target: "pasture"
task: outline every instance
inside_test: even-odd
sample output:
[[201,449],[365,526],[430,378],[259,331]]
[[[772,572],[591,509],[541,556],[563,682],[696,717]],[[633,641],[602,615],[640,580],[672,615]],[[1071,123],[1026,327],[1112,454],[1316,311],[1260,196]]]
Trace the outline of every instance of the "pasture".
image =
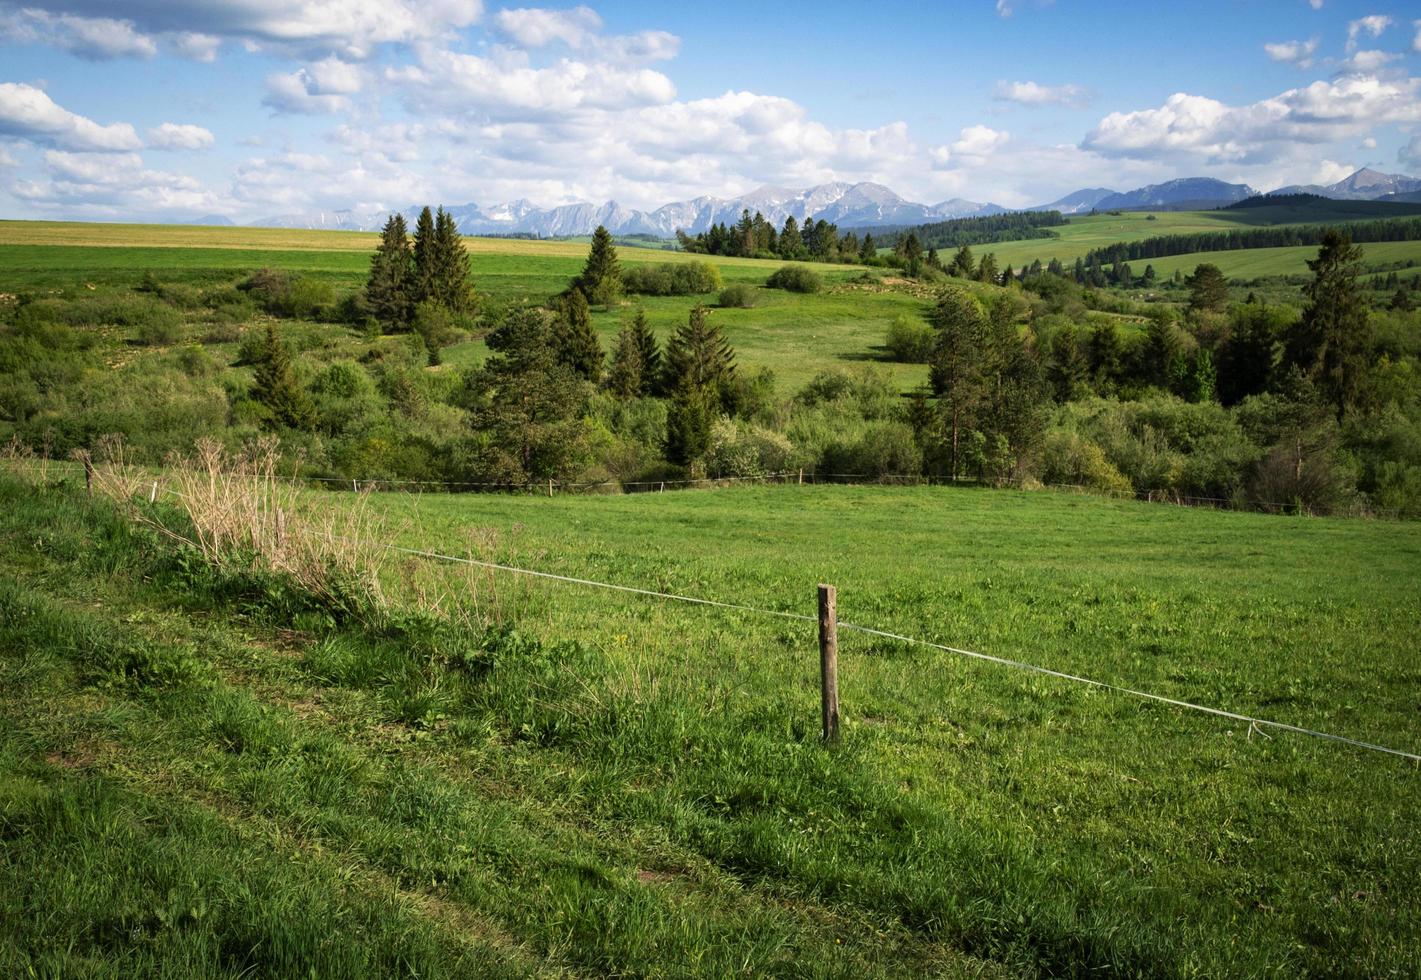
[[[5,840],[5,967],[70,972],[103,960],[144,972],[405,970],[490,975],[1051,975],[1097,971],[1151,975],[1410,975],[1420,967],[1416,765],[1331,742],[1273,732],[882,638],[841,633],[842,745],[817,743],[817,655],[812,624],[387,555],[382,573],[460,592],[465,613],[496,624],[447,649],[336,621],[282,593],[175,564],[171,546],[56,485],[38,494],[9,479],[0,484],[0,557],[15,577],[0,590]],[[1411,524],[1278,518],[1008,490],[785,487],[604,497],[374,495],[359,503],[386,523],[381,538],[550,572],[787,612],[812,613],[815,582],[838,584],[840,619],[1415,751],[1421,531]],[[306,492],[305,509],[357,507],[354,496]],[[333,947],[326,920],[363,939]],[[180,529],[183,516],[160,504],[151,515]]]

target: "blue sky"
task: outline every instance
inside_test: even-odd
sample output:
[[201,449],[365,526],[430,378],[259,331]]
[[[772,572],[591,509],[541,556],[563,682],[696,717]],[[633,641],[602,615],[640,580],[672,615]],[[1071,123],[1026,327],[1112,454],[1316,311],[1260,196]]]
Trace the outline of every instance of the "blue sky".
[[875,180],[926,204],[957,197],[1016,206],[1043,203],[1084,185],[1124,189],[1181,176],[1212,176],[1269,189],[1288,183],[1331,182],[1359,167],[1421,173],[1421,12],[1405,4],[1298,0],[1193,3],[1169,12],[1067,0],[985,0],[938,4],[734,3],[683,5],[635,2],[569,7],[504,6],[478,0],[208,0],[202,4],[162,0],[0,0],[0,216],[181,220],[213,213],[244,221],[287,213],[351,207],[373,211],[425,202],[490,204],[524,197],[545,206],[587,199],[645,208],[701,195],[732,196],[766,183],[798,188],[830,180]]

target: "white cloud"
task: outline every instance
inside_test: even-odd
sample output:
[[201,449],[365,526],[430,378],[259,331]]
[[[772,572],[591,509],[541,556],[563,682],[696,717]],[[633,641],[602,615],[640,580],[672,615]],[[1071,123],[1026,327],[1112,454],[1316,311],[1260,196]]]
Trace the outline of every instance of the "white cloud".
[[1410,169],[1411,173],[1421,173],[1421,132],[1411,137],[1409,142],[1398,151],[1398,161],[1405,166]]
[[209,63],[214,62],[223,39],[216,36],[194,32],[180,32],[171,36],[171,42],[174,48],[181,56],[197,62]]
[[983,159],[990,156],[1003,146],[1009,140],[1009,133],[978,124],[964,128],[960,132],[960,138],[951,145],[951,152],[960,157]]
[[39,43],[62,49],[87,60],[100,61],[123,57],[152,58],[157,52],[157,45],[152,39],[136,31],[132,22],[105,17],[88,17],[52,13],[27,7],[19,10],[0,8],[0,36],[19,43]]
[[1376,139],[1372,137],[1367,137],[1362,140],[1361,145],[1367,149],[1374,149],[1377,147],[1378,143]]
[[1320,10],[1324,5],[1324,0],[1309,0],[1310,7],[1314,10]]
[[207,129],[198,125],[186,124],[163,123],[159,126],[148,130],[148,145],[153,148],[167,150],[199,150],[211,147],[215,141],[214,135]]
[[1421,53],[1421,18],[1413,22],[1413,27],[1417,30],[1412,42],[1412,49],[1414,52]]
[[1326,185],[1338,182],[1349,176],[1358,169],[1354,164],[1338,162],[1324,159],[1319,164],[1313,176],[1312,183]]
[[0,147],[0,167],[15,167],[19,166],[19,162],[4,149]]
[[205,0],[201,3],[161,2],[157,0],[24,0],[24,8],[60,16],[123,19],[149,35],[198,34],[298,52],[338,52],[346,57],[361,59],[372,56],[375,46],[384,43],[409,43],[437,38],[478,21],[483,12],[482,0],[322,0],[318,2],[293,3],[288,0]]
[[1290,41],[1264,44],[1264,51],[1271,60],[1291,64],[1303,69],[1310,68],[1313,63],[1313,56],[1318,46],[1319,42],[1317,38],[1313,38],[1305,41],[1294,40]]
[[1365,74],[1375,72],[1382,68],[1389,63],[1403,57],[1399,54],[1380,50],[1367,49],[1356,51],[1342,63],[1342,69],[1349,72]]
[[1332,82],[1320,81],[1248,105],[1233,107],[1207,97],[1178,93],[1171,96],[1158,108],[1109,114],[1085,137],[1082,147],[1112,157],[1156,158],[1183,153],[1214,161],[1261,162],[1277,158],[1299,144],[1319,144],[1358,136],[1378,124],[1421,122],[1421,79],[1386,79],[1364,75],[1346,75]]
[[0,83],[0,135],[8,135],[69,150],[94,151],[137,149],[141,144],[133,127],[125,122],[103,125],[69,111],[55,103],[44,91],[24,83]]
[[997,84],[994,97],[1000,101],[1007,101],[1029,106],[1054,105],[1082,108],[1090,102],[1090,94],[1083,86],[1072,84],[1053,86],[1041,85],[1033,81],[1001,81]]
[[510,41],[524,48],[541,48],[558,42],[577,51],[593,52],[615,61],[632,62],[667,60],[675,57],[679,50],[680,39],[669,32],[650,30],[627,35],[602,36],[603,19],[593,10],[583,5],[567,10],[556,10],[541,8],[520,8],[500,11],[493,19],[494,28]]
[[363,75],[360,68],[335,58],[328,58],[287,74],[272,75],[267,78],[267,92],[262,103],[280,113],[303,114],[319,114],[340,112],[349,106],[348,96],[358,93],[362,89]]
[[1388,27],[1392,26],[1395,22],[1389,15],[1370,15],[1349,22],[1347,48],[1349,53],[1357,49],[1359,37],[1364,35],[1373,38],[1379,37]]
[[45,178],[40,180],[30,179],[15,181],[9,190],[13,196],[42,211],[50,211],[78,217],[129,217],[136,214],[168,216],[225,210],[224,203],[194,178],[184,175],[146,169],[137,153],[73,153],[51,149],[44,154]]

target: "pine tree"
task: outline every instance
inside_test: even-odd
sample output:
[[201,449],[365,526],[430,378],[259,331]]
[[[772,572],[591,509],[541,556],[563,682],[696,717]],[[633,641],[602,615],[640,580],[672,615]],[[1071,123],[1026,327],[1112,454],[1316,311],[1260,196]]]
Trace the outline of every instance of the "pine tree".
[[950,434],[950,472],[955,480],[960,470],[962,432],[970,426],[974,412],[984,392],[985,382],[987,320],[981,305],[971,294],[959,288],[949,287],[942,291],[929,319],[936,332],[930,375],[932,390],[939,398],[939,408],[946,416]]
[[621,291],[621,280],[617,254],[610,233],[600,224],[594,231],[587,259],[582,271],[573,283],[573,288],[581,291],[589,303],[604,307],[614,302]]
[[705,455],[709,447],[711,426],[714,415],[711,395],[702,389],[692,387],[677,390],[668,408],[665,453],[668,460],[679,465],[688,466]]
[[595,384],[600,380],[603,364],[603,354],[598,337],[592,326],[587,301],[580,288],[572,288],[558,303],[558,316],[554,331],[553,340],[557,359],[568,366],[581,377]]
[[804,245],[797,221],[793,215],[789,215],[786,219],[779,237],[779,254],[785,258],[796,258],[804,251]]
[[1287,343],[1287,361],[1302,369],[1315,383],[1319,391],[1334,408],[1339,419],[1361,399],[1363,382],[1371,349],[1370,322],[1358,281],[1362,250],[1353,244],[1347,235],[1329,229],[1323,235],[1317,258],[1307,263],[1315,277],[1305,290],[1308,300],[1300,322]]
[[970,247],[964,244],[958,251],[949,267],[949,274],[963,278],[970,279],[975,278],[976,266]]
[[411,308],[427,299],[434,298],[438,269],[438,256],[437,235],[434,216],[430,208],[425,206],[418,217],[413,238],[413,278],[411,292]]
[[998,280],[998,272],[994,253],[989,253],[982,258],[978,268],[978,279],[982,282],[995,284]]
[[382,230],[380,243],[371,261],[371,268],[366,287],[366,297],[375,318],[382,324],[392,329],[401,329],[409,324],[412,312],[411,291],[413,277],[412,256],[403,214],[391,214]]
[[1083,352],[1074,326],[1069,324],[1060,328],[1051,339],[1050,352],[1050,364],[1048,375],[1058,401],[1064,403],[1072,400],[1087,392],[1086,381],[1089,370],[1089,364]]
[[436,215],[434,225],[434,242],[430,298],[457,314],[468,312],[474,303],[469,277],[469,262],[467,252],[453,216],[440,208]]
[[296,429],[309,430],[314,426],[316,412],[309,397],[297,381],[289,353],[277,334],[273,323],[268,322],[261,352],[255,364],[252,398],[265,406],[270,420],[275,424]]
[[915,233],[909,232],[900,243],[899,252],[905,263],[905,269],[909,277],[915,278],[920,274],[923,258],[923,249],[920,241]]
[[871,233],[866,233],[860,247],[859,258],[865,262],[876,257],[877,253],[877,246]]
[[1197,311],[1220,311],[1226,306],[1228,299],[1227,281],[1218,267],[1207,262],[1197,266],[1193,274],[1188,280],[1190,294],[1189,309]]
[[647,396],[654,395],[660,390],[662,357],[658,342],[647,321],[645,311],[639,309],[634,318],[632,325],[640,355],[641,371],[641,381],[640,394]]
[[607,383],[609,390],[616,396],[624,399],[636,397],[641,393],[643,378],[643,356],[634,324],[624,324],[618,333],[613,352]]
[[668,343],[663,358],[664,390],[673,394],[684,389],[718,390],[721,385],[732,380],[735,372],[733,351],[720,329],[709,322],[706,309],[698,304],[691,312],[687,324],[679,328]]
[[1103,320],[1094,327],[1088,340],[1088,356],[1089,366],[1095,389],[1102,394],[1112,394],[1122,374],[1124,347],[1119,329],[1114,320]]

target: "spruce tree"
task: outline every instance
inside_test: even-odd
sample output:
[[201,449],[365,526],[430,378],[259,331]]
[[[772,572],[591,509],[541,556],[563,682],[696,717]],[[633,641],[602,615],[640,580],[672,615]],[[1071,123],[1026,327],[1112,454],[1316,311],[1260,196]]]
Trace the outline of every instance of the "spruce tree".
[[643,356],[636,328],[633,324],[624,324],[617,335],[607,382],[608,387],[615,396],[626,399],[635,397],[641,394],[643,382]]
[[1301,320],[1287,342],[1287,363],[1297,366],[1313,380],[1319,391],[1333,407],[1339,419],[1360,400],[1371,349],[1370,321],[1358,281],[1362,250],[1351,243],[1350,236],[1329,229],[1323,235],[1317,258],[1307,263],[1315,278],[1306,288],[1307,301]]
[[434,216],[430,208],[425,206],[418,217],[413,237],[413,279],[411,293],[411,307],[416,306],[423,301],[434,297],[438,268],[438,258],[437,235]]
[[900,253],[905,263],[905,269],[909,277],[917,278],[921,270],[923,259],[923,249],[920,241],[915,233],[909,232],[907,236],[902,240]]
[[467,252],[453,216],[440,208],[434,219],[434,245],[432,261],[431,298],[455,314],[468,312],[474,303],[469,277],[469,262]]
[[949,267],[949,274],[963,278],[970,279],[975,278],[976,266],[970,247],[964,244],[959,249]]
[[728,383],[734,376],[734,353],[720,329],[709,322],[706,309],[698,304],[690,313],[687,324],[679,328],[668,343],[663,357],[664,390],[673,394],[683,389],[697,389],[718,390],[723,383]]
[[1197,266],[1193,274],[1188,280],[1190,294],[1189,309],[1196,311],[1222,311],[1228,302],[1227,281],[1218,267],[1207,262]]
[[993,284],[997,283],[998,272],[994,253],[989,253],[982,258],[978,268],[978,278],[981,282]]
[[779,237],[779,254],[785,258],[796,258],[804,251],[804,245],[798,223],[793,215],[789,215],[786,219]]
[[700,388],[684,388],[676,391],[668,408],[665,452],[668,460],[679,465],[688,466],[705,455],[709,447],[711,426],[714,416],[713,395]]
[[621,290],[620,270],[616,251],[610,233],[600,224],[594,231],[588,256],[582,272],[573,282],[573,288],[582,292],[589,303],[605,307],[615,301]]
[[558,315],[553,338],[557,359],[583,378],[594,383],[600,381],[603,365],[603,354],[598,337],[592,326],[587,301],[580,288],[572,288],[558,303]]
[[946,417],[950,433],[950,467],[953,478],[958,475],[961,456],[961,435],[970,425],[985,388],[987,320],[981,305],[974,296],[962,289],[949,287],[942,291],[929,319],[936,332],[930,372],[930,381],[934,394],[939,395],[939,408]]
[[871,233],[865,233],[863,241],[860,247],[859,258],[865,262],[876,257],[877,253],[877,246]]
[[366,288],[367,301],[375,318],[386,327],[400,330],[409,324],[412,312],[411,291],[413,277],[412,256],[404,216],[397,213],[391,215],[382,230],[380,243],[371,261],[371,268]]
[[638,309],[632,324],[640,354],[642,372],[640,394],[647,396],[657,394],[660,389],[662,357],[658,342],[647,321],[645,311]]
[[265,406],[270,421],[278,425],[305,430],[311,429],[315,421],[315,408],[308,395],[299,385],[287,349],[278,336],[273,323],[268,322],[261,352],[255,364],[252,398]]

